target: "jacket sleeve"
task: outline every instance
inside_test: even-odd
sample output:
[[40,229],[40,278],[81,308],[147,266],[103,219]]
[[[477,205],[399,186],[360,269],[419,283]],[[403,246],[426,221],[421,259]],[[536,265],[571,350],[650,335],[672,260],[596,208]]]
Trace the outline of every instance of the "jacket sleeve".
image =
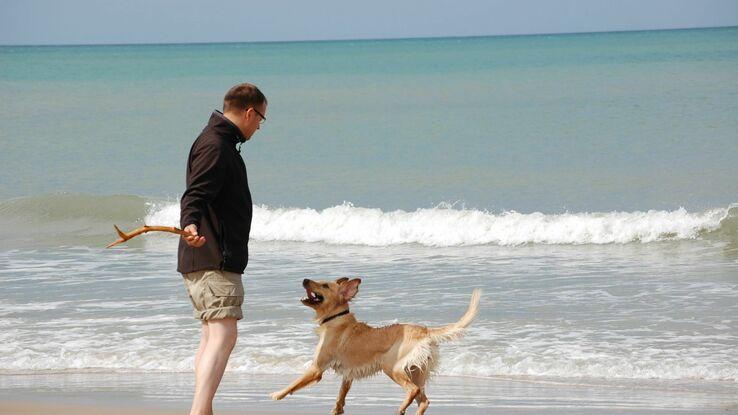
[[226,176],[226,167],[222,161],[222,152],[220,147],[216,145],[207,145],[193,151],[187,176],[187,187],[180,202],[181,208],[180,224],[183,229],[190,224],[196,224],[200,229],[200,223],[203,213],[207,211],[207,207],[219,194]]

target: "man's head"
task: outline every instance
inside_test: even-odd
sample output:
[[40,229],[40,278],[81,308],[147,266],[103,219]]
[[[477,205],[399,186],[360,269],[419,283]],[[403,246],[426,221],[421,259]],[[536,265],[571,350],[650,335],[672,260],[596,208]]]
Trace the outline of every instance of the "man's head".
[[267,108],[267,99],[257,87],[248,83],[242,83],[231,88],[225,95],[223,105],[223,114],[239,128],[245,140],[249,140],[254,133],[265,119]]

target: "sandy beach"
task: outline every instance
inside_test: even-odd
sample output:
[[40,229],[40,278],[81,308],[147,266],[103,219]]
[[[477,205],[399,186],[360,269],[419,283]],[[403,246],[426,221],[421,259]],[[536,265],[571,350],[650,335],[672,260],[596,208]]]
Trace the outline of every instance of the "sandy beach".
[[[609,414],[725,414],[738,412],[738,400],[734,386],[730,382],[694,383],[681,381],[661,382],[611,381],[588,379],[581,380],[480,378],[439,376],[429,384],[430,413],[437,414]],[[69,373],[38,375],[0,375],[0,414],[27,414],[84,415],[89,414],[122,415],[146,413],[163,415],[186,413],[189,406],[192,383],[190,374],[152,374]],[[216,413],[253,415],[264,414],[324,414],[330,412],[339,386],[338,377],[330,374],[320,383],[280,402],[271,401],[267,394],[289,381],[292,377],[270,375],[258,376],[227,373],[214,405]],[[376,377],[355,383],[347,399],[346,414],[363,414],[393,413],[400,401],[402,394],[398,387],[382,377]]]
[[[59,415],[128,415],[146,413],[151,414],[166,415],[183,414],[182,410],[154,408],[118,408],[110,406],[98,405],[80,405],[76,406],[72,405],[41,404],[32,402],[0,402],[0,414],[31,415],[44,415],[52,413]],[[243,412],[219,411],[219,414],[228,415],[237,414],[267,414],[264,412]]]

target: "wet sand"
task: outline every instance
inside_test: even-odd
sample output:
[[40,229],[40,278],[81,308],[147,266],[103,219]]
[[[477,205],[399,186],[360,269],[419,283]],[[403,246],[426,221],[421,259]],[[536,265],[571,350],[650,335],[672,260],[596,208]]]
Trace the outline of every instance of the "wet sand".
[[[439,376],[430,382],[427,392],[431,402],[429,413],[462,415],[511,414],[718,414],[738,413],[738,389],[734,382],[624,380],[615,382],[595,379],[481,378]],[[0,375],[0,414],[107,415],[149,414],[166,415],[187,413],[191,397],[192,375],[185,373],[68,373],[60,374]],[[331,412],[339,386],[339,378],[328,374],[322,382],[276,403],[268,398],[269,393],[286,385],[295,376],[281,375],[249,375],[226,373],[214,404],[216,414],[273,415],[298,413],[305,414],[325,414]],[[384,377],[379,376],[355,382],[346,402],[346,413],[351,415],[386,413],[394,413],[403,397],[402,390]],[[407,414],[413,414],[416,408],[410,407]]]
[[[15,415],[47,415],[51,414],[56,415],[135,415],[145,414],[164,415],[180,415],[187,412],[180,409],[166,409],[151,407],[138,407],[124,408],[101,405],[79,405],[75,406],[71,405],[45,404],[30,402],[0,402],[0,414]],[[218,415],[233,415],[237,414],[248,415],[279,415],[280,413],[271,412],[231,411],[218,411]],[[284,411],[282,414],[287,415]]]

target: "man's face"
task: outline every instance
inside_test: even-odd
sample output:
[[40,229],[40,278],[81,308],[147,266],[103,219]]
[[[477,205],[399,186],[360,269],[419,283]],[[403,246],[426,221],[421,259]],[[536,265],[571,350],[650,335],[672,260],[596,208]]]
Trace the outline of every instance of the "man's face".
[[267,109],[267,105],[263,104],[255,107],[246,109],[242,114],[241,122],[239,123],[239,127],[245,139],[249,140],[255,132],[260,128],[260,124],[265,120]]

